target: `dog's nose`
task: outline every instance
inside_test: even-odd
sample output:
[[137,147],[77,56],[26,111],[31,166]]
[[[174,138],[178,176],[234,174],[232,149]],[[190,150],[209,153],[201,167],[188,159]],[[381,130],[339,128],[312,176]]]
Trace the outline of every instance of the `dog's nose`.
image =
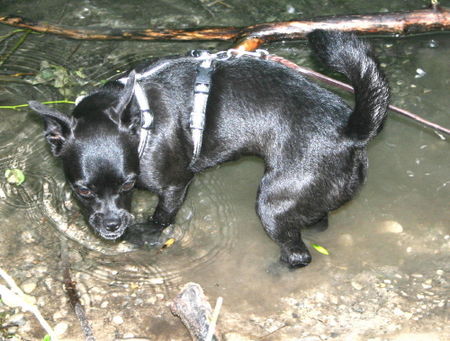
[[108,218],[104,220],[104,225],[107,231],[108,230],[109,232],[113,232],[115,231],[120,227],[121,223],[121,222],[120,218],[116,217],[112,218]]

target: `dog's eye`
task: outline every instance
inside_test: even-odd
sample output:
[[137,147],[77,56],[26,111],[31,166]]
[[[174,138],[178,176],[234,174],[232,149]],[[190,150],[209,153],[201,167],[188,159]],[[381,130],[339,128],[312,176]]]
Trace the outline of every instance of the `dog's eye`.
[[80,196],[87,198],[89,198],[94,196],[94,192],[87,188],[77,188],[76,191]]
[[125,183],[124,183],[121,188],[121,191],[124,192],[131,190],[134,186],[135,185],[135,181],[129,181]]

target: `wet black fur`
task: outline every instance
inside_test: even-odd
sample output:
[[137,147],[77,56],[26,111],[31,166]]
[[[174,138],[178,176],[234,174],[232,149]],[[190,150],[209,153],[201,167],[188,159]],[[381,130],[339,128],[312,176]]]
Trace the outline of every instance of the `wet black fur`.
[[[263,226],[268,234],[281,248],[281,259],[292,267],[306,266],[310,261],[311,256],[301,238],[301,228],[313,226],[325,228],[328,222],[328,212],[337,208],[352,198],[365,180],[367,166],[366,145],[380,130],[384,121],[389,98],[388,86],[368,46],[353,35],[335,32],[315,31],[309,35],[310,45],[318,58],[331,68],[347,76],[355,88],[355,106],[353,110],[338,96],[320,87],[288,68],[274,62],[245,58],[216,62],[212,78],[212,87],[207,107],[206,122],[201,156],[194,165],[190,165],[193,149],[189,124],[194,82],[198,61],[190,57],[168,58],[169,65],[143,83],[156,121],[140,161],[137,154],[140,115],[132,92],[133,72],[126,87],[113,82],[84,99],[74,110],[72,118],[32,101],[30,106],[44,117],[46,124],[46,135],[54,154],[62,158],[66,176],[86,212],[87,220],[101,236],[107,239],[117,239],[123,235],[132,218],[130,212],[131,190],[125,190],[126,184],[136,180],[136,186],[158,194],[159,203],[149,222],[149,230],[161,230],[173,223],[176,215],[183,202],[190,182],[195,174],[223,162],[236,159],[243,155],[257,155],[265,161],[265,172],[259,188],[256,207]],[[94,193],[90,198],[79,194],[80,187]]]

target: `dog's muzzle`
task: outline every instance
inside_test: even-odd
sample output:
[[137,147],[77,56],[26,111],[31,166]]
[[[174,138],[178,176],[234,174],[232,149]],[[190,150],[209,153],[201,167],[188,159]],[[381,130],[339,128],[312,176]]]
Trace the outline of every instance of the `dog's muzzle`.
[[89,218],[89,224],[94,228],[95,232],[103,238],[107,240],[116,240],[122,236],[127,228],[133,220],[133,215],[125,210],[121,210],[117,215],[111,216],[106,216],[102,213],[97,212],[92,214]]

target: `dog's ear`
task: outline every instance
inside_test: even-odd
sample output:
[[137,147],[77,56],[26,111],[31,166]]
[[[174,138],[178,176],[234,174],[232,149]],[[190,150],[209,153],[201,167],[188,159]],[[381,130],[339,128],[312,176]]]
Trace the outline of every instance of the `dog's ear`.
[[136,74],[134,70],[129,73],[127,82],[121,92],[117,101],[113,106],[114,111],[118,114],[121,115],[121,114],[126,108],[130,102],[133,97],[136,78],[135,76]]
[[127,112],[125,110],[134,96],[136,79],[136,73],[134,70],[129,73],[127,82],[124,87],[120,94],[118,101],[113,107],[114,111],[119,115],[119,124],[121,128],[133,135],[137,133],[139,127],[140,121],[140,113],[136,114],[131,111]]
[[31,109],[38,113],[44,119],[45,125],[45,136],[51,147],[51,150],[54,156],[60,156],[64,146],[73,135],[73,130],[76,124],[76,119],[68,116],[56,110],[46,106],[36,101],[29,101],[28,103]]

